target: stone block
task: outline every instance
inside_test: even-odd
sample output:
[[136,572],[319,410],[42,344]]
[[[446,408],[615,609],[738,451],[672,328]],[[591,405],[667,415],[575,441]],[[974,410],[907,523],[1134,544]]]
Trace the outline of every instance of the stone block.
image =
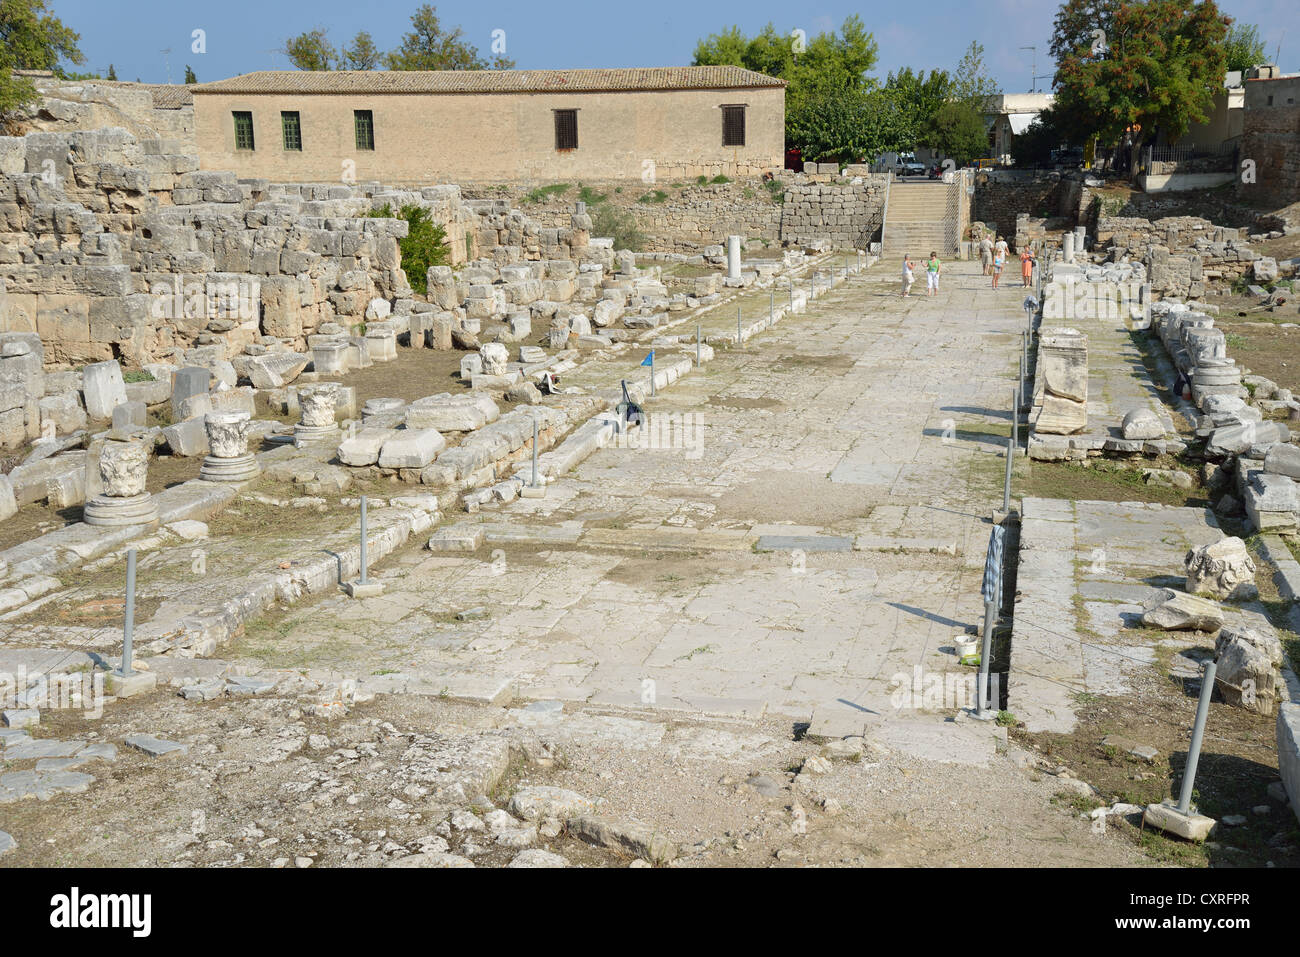
[[380,467],[398,469],[421,469],[431,463],[438,453],[446,447],[445,439],[437,430],[431,429],[411,430],[405,429],[396,431],[382,446],[378,463]]
[[203,417],[195,417],[163,428],[162,433],[174,455],[189,457],[207,455],[209,451],[207,431]]
[[113,409],[112,416],[112,428],[116,431],[129,431],[135,428],[144,428],[147,424],[147,409],[144,403],[140,401],[127,401]]
[[341,443],[337,453],[340,461],[349,466],[358,467],[370,466],[378,463],[382,446],[396,434],[398,430],[385,428],[363,428],[354,436]]
[[83,388],[87,413],[90,418],[97,421],[107,421],[111,419],[113,408],[127,401],[125,385],[119,363],[115,359],[110,361],[88,364],[84,370],[84,383]]
[[1300,820],[1300,704],[1292,702],[1283,702],[1278,709],[1276,732],[1276,738],[1279,769],[1285,791],[1289,797],[1292,811]]

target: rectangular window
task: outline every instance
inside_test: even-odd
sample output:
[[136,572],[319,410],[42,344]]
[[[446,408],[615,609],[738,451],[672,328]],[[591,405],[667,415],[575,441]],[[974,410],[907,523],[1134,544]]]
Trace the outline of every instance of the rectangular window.
[[724,147],[745,147],[745,121],[746,107],[742,105],[727,105],[722,107],[722,130]]
[[375,147],[373,112],[368,110],[355,110],[354,114],[356,146],[357,150],[373,151]]
[[284,149],[288,151],[302,151],[301,125],[299,112],[284,111],[281,115],[282,121]]
[[563,109],[561,110],[554,110],[555,142],[557,150],[573,150],[578,149],[577,109]]
[[251,151],[255,149],[252,113],[248,112],[234,111],[233,115],[235,140],[235,150],[246,150]]

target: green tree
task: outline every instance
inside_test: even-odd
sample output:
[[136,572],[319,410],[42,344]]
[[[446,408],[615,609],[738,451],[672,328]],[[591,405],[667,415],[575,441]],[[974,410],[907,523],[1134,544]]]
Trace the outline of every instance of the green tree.
[[952,77],[944,70],[933,70],[927,75],[924,70],[917,72],[908,67],[888,75],[883,91],[884,95],[897,106],[903,118],[909,123],[910,131],[903,149],[911,151],[921,144],[922,134],[931,120],[939,110],[952,97],[953,85]]
[[285,41],[284,53],[297,69],[307,71],[322,71],[334,69],[338,59],[338,53],[328,39],[326,30],[319,27],[291,38]]
[[36,100],[39,96],[30,80],[12,75],[13,70],[49,70],[63,75],[62,61],[80,65],[85,60],[78,46],[80,35],[64,25],[47,10],[44,0],[0,0],[0,115],[8,114]]
[[185,70],[184,84],[191,85],[198,83],[196,75],[191,66],[186,65]]
[[370,33],[361,31],[356,34],[351,46],[342,49],[340,59],[340,69],[359,70],[375,70],[379,65],[382,55],[376,46]]
[[483,59],[474,45],[463,39],[463,32],[459,26],[449,31],[443,28],[433,5],[423,4],[411,17],[413,30],[405,34],[399,47],[385,56],[384,61],[390,70],[458,70],[509,69],[515,67],[515,62],[498,55],[490,62]]
[[861,98],[835,95],[874,89],[875,81],[866,75],[877,63],[878,46],[857,15],[846,18],[838,32],[821,33],[809,40],[796,31],[781,35],[771,22],[752,38],[746,37],[737,25],[697,41],[693,65],[735,65],[786,80],[787,145],[804,147],[794,129],[807,130],[818,127],[809,111],[814,103],[835,109],[837,118],[851,113],[861,103]]
[[963,164],[986,153],[988,144],[988,138],[982,115],[971,100],[954,100],[943,104],[922,128],[920,139],[943,155],[954,159]]
[[1267,62],[1264,42],[1261,37],[1257,26],[1239,23],[1235,23],[1229,29],[1225,42],[1226,70],[1231,71],[1246,71],[1251,67]]
[[895,102],[880,90],[840,89],[820,93],[807,100],[795,111],[787,113],[787,137],[800,147],[804,159],[816,162],[867,162],[883,152],[908,149],[916,128]]
[[112,81],[117,81],[118,78],[115,69],[114,65],[110,63],[106,79]]
[[1106,144],[1117,143],[1129,128],[1136,132],[1135,147],[1152,140],[1162,130],[1171,141],[1181,136],[1192,122],[1206,122],[1216,92],[1221,89],[1226,67],[1225,42],[1228,23],[1213,0],[1067,0],[1056,16],[1051,49],[1057,60],[1055,112],[1063,119],[1064,132],[1079,143],[1097,137]]
[[959,63],[953,76],[951,94],[953,98],[966,101],[977,107],[981,107],[986,98],[997,93],[998,89],[996,82],[988,75],[984,60],[984,49],[981,44],[972,41]]

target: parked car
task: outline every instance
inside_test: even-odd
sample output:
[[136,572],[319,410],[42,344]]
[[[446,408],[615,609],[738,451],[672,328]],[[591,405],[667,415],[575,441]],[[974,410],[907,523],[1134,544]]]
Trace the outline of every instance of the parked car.
[[928,173],[925,164],[917,161],[914,154],[904,153],[899,155],[894,167],[894,174],[900,176],[924,176]]

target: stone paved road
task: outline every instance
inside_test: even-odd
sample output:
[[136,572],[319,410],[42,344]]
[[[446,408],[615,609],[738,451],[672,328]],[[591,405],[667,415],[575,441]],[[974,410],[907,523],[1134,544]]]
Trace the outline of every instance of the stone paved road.
[[[947,672],[969,676],[951,653],[952,636],[981,620],[979,590],[991,508],[1000,502],[1010,394],[1023,316],[1018,286],[994,292],[969,264],[950,264],[941,296],[899,299],[892,267],[882,263],[755,339],[684,379],[649,405],[651,414],[668,415],[670,449],[605,448],[548,489],[546,499],[521,501],[460,520],[486,523],[488,541],[474,554],[435,554],[410,548],[377,568],[386,594],[363,602],[334,597],[296,607],[281,621],[256,627],[230,654],[264,658],[269,664],[308,660],[370,677],[370,685],[495,700],[506,690],[522,697],[732,714],[780,714],[843,734],[873,724],[885,739],[960,761],[966,746],[940,740],[895,707],[893,677]],[[482,606],[487,617],[458,621],[456,613]]]

